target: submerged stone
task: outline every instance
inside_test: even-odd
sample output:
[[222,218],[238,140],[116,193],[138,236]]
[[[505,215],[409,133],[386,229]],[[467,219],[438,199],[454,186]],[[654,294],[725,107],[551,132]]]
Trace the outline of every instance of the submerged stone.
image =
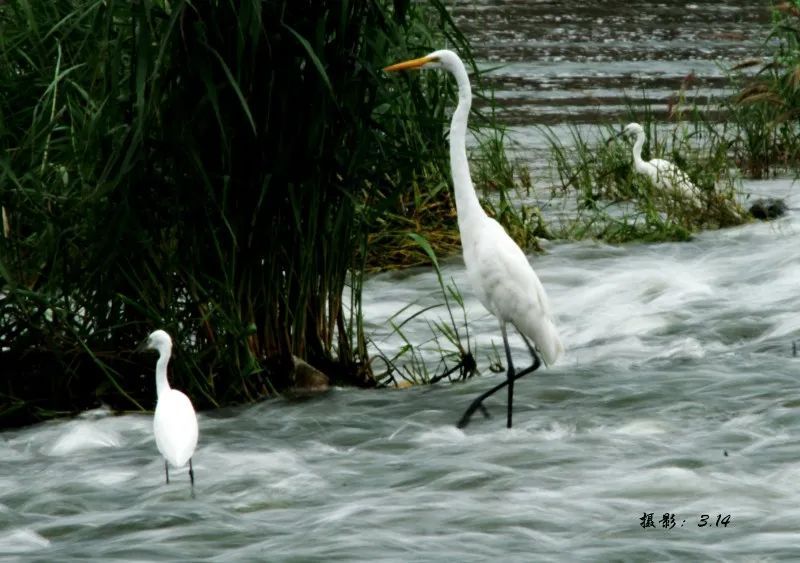
[[293,356],[294,368],[294,384],[293,389],[296,391],[326,391],[329,387],[329,377],[297,356]]
[[784,200],[775,198],[759,198],[753,202],[749,210],[749,212],[754,218],[762,220],[771,220],[783,216],[787,210],[787,206]]

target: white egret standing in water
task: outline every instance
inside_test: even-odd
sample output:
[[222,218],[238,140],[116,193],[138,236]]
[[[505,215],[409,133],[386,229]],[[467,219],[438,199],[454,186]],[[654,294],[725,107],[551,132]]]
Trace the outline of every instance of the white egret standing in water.
[[629,123],[619,135],[637,136],[632,150],[635,170],[639,173],[648,176],[653,184],[662,189],[676,194],[697,204],[700,192],[684,172],[674,164],[666,160],[655,158],[645,162],[642,158],[642,150],[645,140],[645,133],[643,127],[637,123]]
[[191,459],[198,440],[198,424],[196,414],[190,399],[181,391],[170,388],[167,377],[167,370],[172,348],[172,340],[164,330],[156,330],[150,334],[146,343],[146,348],[159,351],[159,357],[156,367],[156,378],[157,400],[153,424],[156,444],[165,461],[166,482],[169,483],[169,463],[177,468],[182,467],[188,462],[191,486],[194,486],[194,476]]
[[[512,427],[513,388],[515,380],[536,370],[540,365],[539,353],[546,364],[554,363],[564,350],[551,315],[545,290],[521,249],[508,235],[500,224],[485,213],[480,204],[471,180],[465,145],[468,119],[472,98],[468,74],[460,58],[450,50],[438,50],[424,57],[386,67],[384,71],[396,71],[410,69],[444,69],[453,75],[457,83],[459,101],[452,117],[450,129],[450,159],[463,254],[467,275],[480,302],[499,320],[508,366],[506,380],[476,398],[459,421],[458,427],[465,427],[474,411],[482,405],[483,400],[508,385],[507,427]],[[509,323],[518,330],[529,349],[533,359],[532,365],[520,371],[515,371],[507,338],[507,327]],[[527,339],[533,340],[535,347]]]

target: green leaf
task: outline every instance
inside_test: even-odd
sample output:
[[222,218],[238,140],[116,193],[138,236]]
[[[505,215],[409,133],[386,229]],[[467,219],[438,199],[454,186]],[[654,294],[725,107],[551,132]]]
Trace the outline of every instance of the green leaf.
[[408,233],[409,237],[428,255],[437,271],[439,270],[439,266],[437,258],[435,252],[427,239],[421,235],[414,233]]
[[290,26],[284,23],[283,26],[294,35],[294,36],[302,45],[308,54],[316,68],[321,78],[327,87],[332,99],[336,101],[333,89],[327,73],[321,61],[317,56],[309,42]]
[[236,80],[221,55],[214,49],[209,46],[207,46],[210,52],[217,58],[225,73],[240,102],[241,106],[247,117],[252,129],[253,133],[257,135],[257,128],[248,104]]

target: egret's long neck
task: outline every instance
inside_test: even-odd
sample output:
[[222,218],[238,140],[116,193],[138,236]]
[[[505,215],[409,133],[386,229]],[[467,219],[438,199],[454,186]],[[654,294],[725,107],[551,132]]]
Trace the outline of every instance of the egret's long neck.
[[170,388],[167,378],[167,368],[171,354],[170,349],[159,350],[160,354],[156,366],[156,376],[157,396],[160,397],[171,389]]
[[459,101],[452,117],[450,131],[450,155],[451,171],[456,199],[459,226],[470,221],[486,215],[480,205],[472,183],[467,157],[465,142],[467,130],[467,124],[472,100],[471,89],[467,72],[463,65],[459,65],[452,72],[457,82]]
[[635,169],[641,173],[643,173],[648,169],[644,162],[641,155],[643,147],[645,140],[645,135],[643,131],[640,131],[637,136],[633,149],[633,153],[634,165]]

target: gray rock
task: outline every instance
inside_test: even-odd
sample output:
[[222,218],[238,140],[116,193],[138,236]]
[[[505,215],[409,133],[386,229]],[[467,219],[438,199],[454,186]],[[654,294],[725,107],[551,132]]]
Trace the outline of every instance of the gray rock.
[[787,206],[784,200],[775,198],[759,198],[753,202],[749,210],[749,212],[754,218],[762,220],[771,220],[783,216],[787,210]]
[[293,356],[294,368],[294,384],[293,389],[296,391],[326,391],[329,387],[329,380],[328,376],[298,357]]

